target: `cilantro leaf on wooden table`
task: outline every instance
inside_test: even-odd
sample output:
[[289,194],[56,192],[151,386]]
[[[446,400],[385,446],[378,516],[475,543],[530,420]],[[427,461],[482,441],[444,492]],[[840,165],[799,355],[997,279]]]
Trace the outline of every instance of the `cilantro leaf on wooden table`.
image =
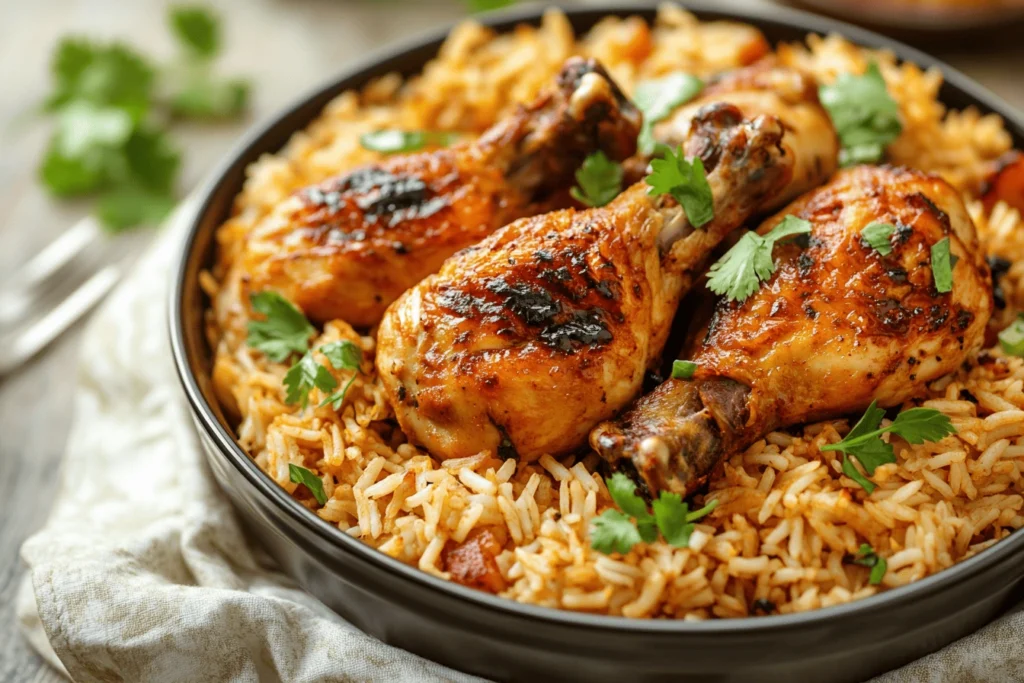
[[782,240],[795,235],[806,234],[811,231],[811,224],[807,221],[787,214],[773,229],[763,236],[753,232],[748,232],[709,269],[708,288],[715,293],[724,296],[731,301],[743,301],[756,291],[762,283],[771,277],[775,270],[772,254],[775,244]]
[[620,193],[624,174],[622,167],[609,159],[601,150],[587,156],[576,173],[577,186],[570,189],[570,193],[578,202],[590,207],[598,207],[606,205]]
[[841,74],[833,84],[819,86],[819,96],[822,104],[828,112],[839,136],[841,144],[840,164],[846,166],[862,163],[875,163],[884,159],[885,147],[899,136],[902,130],[898,104],[889,93],[877,63],[871,62],[863,75]]
[[218,80],[210,76],[210,62],[220,48],[220,24],[216,16],[200,6],[170,7],[168,21],[186,56],[182,63],[160,68],[129,45],[118,42],[105,43],[77,37],[64,38],[55,49],[51,63],[52,88],[43,109],[56,117],[56,126],[38,171],[41,182],[52,195],[59,197],[93,194],[97,196],[96,213],[105,227],[116,231],[144,223],[155,224],[168,214],[175,202],[175,185],[181,157],[166,128],[169,114],[202,117],[234,116],[244,108],[248,98],[248,84],[240,79]]
[[277,292],[268,291],[250,294],[250,302],[254,311],[266,317],[262,320],[249,320],[248,325],[247,345],[263,353],[271,360],[277,362],[285,361],[292,353],[304,353],[308,350],[310,337],[315,333],[315,329],[301,311]]
[[169,8],[169,20],[175,36],[181,45],[185,47],[198,58],[205,59],[210,59],[219,51],[221,40],[221,29],[219,20],[206,8],[196,5],[183,5]]
[[714,206],[712,193],[702,161],[698,157],[689,162],[684,158],[681,146],[677,153],[668,148],[665,149],[665,156],[651,161],[651,172],[644,180],[650,187],[648,191],[650,195],[670,194],[681,205],[690,224],[695,228],[700,228],[714,218]]

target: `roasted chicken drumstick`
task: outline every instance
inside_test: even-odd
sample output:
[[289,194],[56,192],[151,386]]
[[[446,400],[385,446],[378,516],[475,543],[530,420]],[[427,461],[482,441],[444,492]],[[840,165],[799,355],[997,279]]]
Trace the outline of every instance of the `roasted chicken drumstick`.
[[[922,393],[925,384],[952,371],[981,346],[992,303],[990,277],[972,223],[958,193],[943,180],[912,170],[866,166],[841,172],[831,183],[801,198],[759,227],[763,235],[789,214],[812,223],[808,247],[788,242],[774,248],[776,269],[771,278],[741,303],[719,300],[710,321],[696,335],[684,356],[698,365],[692,380],[667,380],[616,420],[599,425],[590,436],[591,445],[616,468],[635,474],[652,496],[662,489],[686,495],[695,491],[725,456],[747,447],[772,429],[864,411],[872,400],[887,408]],[[952,291],[937,292],[931,247],[948,235],[952,267]],[[872,222],[894,227],[881,250],[870,245],[860,233]]]
[[567,204],[565,196],[583,159],[599,149],[618,161],[633,154],[641,117],[596,61],[572,58],[563,66],[554,89],[491,128],[475,141],[421,153],[390,157],[381,163],[352,171],[300,192],[285,201],[248,236],[241,262],[252,290],[273,289],[285,296],[317,323],[339,318],[358,326],[376,325],[387,306],[409,287],[439,268],[447,257],[515,219]]
[[638,393],[645,369],[660,355],[681,293],[691,285],[712,248],[790,181],[794,160],[780,144],[784,133],[777,119],[766,115],[745,119],[735,107],[719,103],[706,107],[694,118],[685,154],[702,156],[714,201],[714,220],[694,231],[681,207],[668,195],[651,196],[643,183],[630,187],[604,208],[582,211],[566,210],[516,221],[447,261],[440,271],[404,294],[391,306],[381,323],[376,362],[386,392],[405,434],[440,458],[468,456],[485,449],[526,458],[565,452],[584,444],[591,427],[613,415]]
[[693,118],[709,103],[726,101],[735,106],[747,117],[768,114],[778,118],[786,132],[782,143],[793,155],[795,165],[789,183],[768,201],[762,210],[777,208],[820,184],[836,170],[839,150],[839,140],[828,114],[819,102],[817,81],[811,76],[795,68],[776,65],[775,57],[767,57],[750,66],[725,73],[708,85],[697,99],[676,110],[669,118],[655,126],[654,135],[658,141],[675,147],[688,137]]

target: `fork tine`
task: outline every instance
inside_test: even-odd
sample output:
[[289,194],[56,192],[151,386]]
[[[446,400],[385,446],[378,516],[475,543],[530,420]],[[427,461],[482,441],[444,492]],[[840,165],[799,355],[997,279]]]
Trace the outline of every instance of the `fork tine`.
[[36,290],[101,234],[101,229],[97,220],[90,216],[79,221],[34,256],[11,276],[5,279],[5,291],[0,291],[0,326],[10,325],[25,317],[30,311],[39,294]]
[[121,269],[112,265],[104,268],[93,275],[44,316],[21,332],[16,334],[10,342],[0,344],[0,377],[10,373],[48,345],[98,303],[100,302],[121,277]]

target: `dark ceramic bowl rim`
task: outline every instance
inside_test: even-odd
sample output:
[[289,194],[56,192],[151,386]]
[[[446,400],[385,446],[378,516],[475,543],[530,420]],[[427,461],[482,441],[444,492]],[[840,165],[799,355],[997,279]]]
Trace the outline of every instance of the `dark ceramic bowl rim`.
[[[699,621],[640,619],[590,614],[520,603],[449,582],[405,564],[340,531],[299,504],[262,471],[221,424],[201,390],[189,362],[184,335],[185,322],[183,306],[189,259],[202,225],[202,218],[211,208],[216,190],[243,156],[260,147],[262,140],[309,101],[336,90],[343,81],[363,79],[379,63],[442,41],[453,26],[447,26],[375,52],[248,131],[204,184],[174,270],[169,305],[170,342],[176,370],[195,418],[226,459],[256,488],[282,511],[336,549],[370,563],[395,578],[447,596],[518,617],[581,628],[672,634],[755,634],[810,626],[856,614],[898,607],[967,580],[976,571],[1008,560],[1024,546],[1024,531],[1018,531],[971,558],[908,585],[845,604],[792,614]],[[788,8],[746,8],[720,7],[715,0],[683,0],[682,6],[697,15],[708,14],[754,25],[784,24],[807,33],[839,33],[856,44],[892,49],[900,60],[940,68],[946,81],[989,110],[998,113],[1015,132],[1018,139],[1024,136],[1024,118],[1005,102],[958,71],[920,51],[870,31],[839,21]],[[629,3],[621,2],[561,8],[571,18],[577,14],[625,15],[656,10],[658,3]],[[480,22],[501,31],[521,22],[536,23],[544,8],[528,7],[489,14]]]

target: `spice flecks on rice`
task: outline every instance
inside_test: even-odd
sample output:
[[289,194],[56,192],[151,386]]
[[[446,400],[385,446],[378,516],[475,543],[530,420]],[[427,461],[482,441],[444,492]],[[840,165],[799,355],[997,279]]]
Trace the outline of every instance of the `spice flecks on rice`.
[[[984,549],[1024,525],[1021,473],[1024,468],[1024,360],[1006,357],[996,348],[984,351],[957,373],[934,382],[921,404],[947,414],[959,432],[938,442],[910,445],[893,436],[898,462],[877,468],[871,495],[842,473],[840,455],[819,448],[839,440],[851,425],[844,419],[771,434],[728,460],[697,505],[716,499],[719,506],[697,524],[687,549],[661,543],[639,544],[625,556],[605,556],[589,548],[589,521],[612,504],[592,454],[575,461],[546,456],[529,465],[487,454],[439,463],[408,443],[397,428],[371,365],[376,341],[339,320],[327,324],[312,347],[345,339],[358,345],[365,358],[340,411],[317,406],[324,396],[314,388],[307,410],[286,404],[282,380],[287,367],[245,347],[248,283],[232,266],[247,236],[295,189],[380,157],[359,145],[359,134],[385,128],[452,130],[478,134],[516,103],[534,98],[569,56],[580,53],[600,59],[628,93],[639,80],[681,70],[705,77],[758,60],[770,47],[756,28],[724,22],[703,23],[670,4],[662,8],[653,27],[638,19],[604,19],[587,36],[575,37],[564,15],[549,11],[539,28],[522,27],[502,37],[471,21],[459,26],[421,75],[405,81],[393,74],[336,98],[307,130],[296,133],[284,149],[253,164],[232,216],[218,231],[219,263],[201,282],[213,301],[207,332],[216,352],[212,380],[224,410],[238,418],[237,440],[269,476],[327,522],[398,560],[439,576],[462,580],[515,600],[559,608],[629,616],[699,619],[806,610],[846,602],[920,579]],[[900,107],[904,133],[887,149],[892,161],[937,173],[968,194],[976,191],[990,164],[1012,145],[999,117],[947,110],[936,100],[942,74],[896,63],[892,54],[858,48],[837,36],[810,36],[804,45],[779,46],[777,57],[829,82],[842,72],[860,73],[874,59]],[[1024,230],[1019,213],[1000,203],[986,214],[979,201],[969,205],[988,252],[1012,262],[1000,282],[1007,306],[994,317],[995,331],[1024,307]],[[888,560],[888,570],[880,586],[869,584],[869,570],[848,561],[865,542]],[[321,478],[328,503],[322,505],[289,478],[289,464],[308,468]],[[491,564],[457,563],[449,551],[474,544],[493,551]],[[352,374],[331,369],[340,383]]]

